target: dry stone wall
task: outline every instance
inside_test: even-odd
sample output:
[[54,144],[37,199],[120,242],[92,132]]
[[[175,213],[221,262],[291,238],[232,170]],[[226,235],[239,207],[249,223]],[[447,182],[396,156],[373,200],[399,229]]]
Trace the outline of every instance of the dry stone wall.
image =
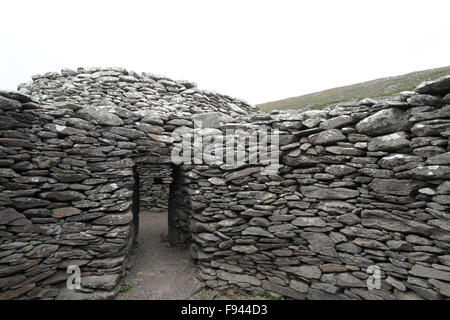
[[[145,172],[159,163],[160,174],[166,172],[170,161],[171,131],[178,127],[192,126],[191,116],[196,112],[213,112],[234,104],[233,108],[241,113],[258,113],[256,108],[238,100],[193,88],[193,84],[182,82],[170,82],[157,76],[139,75],[121,70],[80,69],[73,72],[65,71],[57,75],[52,73],[42,77],[34,77],[34,82],[20,88],[21,93],[3,91],[0,96],[0,193],[0,299],[54,298],[61,299],[71,298],[98,299],[113,297],[119,290],[118,282],[123,272],[138,222],[133,194],[136,182],[136,171],[140,170],[145,182],[146,175],[156,174]],[[81,267],[82,290],[74,291],[66,289],[67,269],[71,264]],[[238,114],[229,111],[228,119]]]
[[137,171],[139,175],[140,201],[140,207],[141,211],[166,212],[168,207],[170,188],[173,181],[172,174],[172,169],[171,165],[151,164],[145,164],[137,166]]
[[[122,121],[119,116],[131,112],[136,112],[143,123],[138,125],[147,133],[151,135],[151,140],[156,150],[147,152],[149,157],[145,165],[138,165],[138,172],[140,176],[141,204],[141,210],[166,211],[172,170],[167,150],[162,143],[159,147],[157,142],[171,143],[171,138],[167,134],[180,126],[192,126],[191,115],[196,113],[213,112],[220,112],[234,117],[259,112],[256,108],[242,101],[226,96],[196,88],[196,84],[188,81],[174,81],[162,76],[145,73],[136,73],[120,68],[105,69],[99,68],[80,68],[75,71],[66,69],[58,73],[52,72],[42,75],[34,75],[32,83],[19,85],[19,90],[31,96],[34,100],[65,107],[71,104],[87,106],[83,112],[94,117],[104,117],[99,121],[104,121],[107,125],[122,126]],[[126,149],[131,149],[136,147],[131,143],[124,141],[120,144]],[[142,153],[143,147],[138,145],[137,150]],[[114,132],[108,136],[114,139]],[[134,117],[133,122],[138,118]]]
[[[430,96],[427,86],[419,87],[417,92],[406,92],[380,100],[366,99],[299,114],[279,112],[271,115],[271,126],[289,132],[281,136],[282,165],[277,176],[262,176],[250,167],[219,175],[224,183],[219,186],[200,186],[208,181],[208,170],[192,169],[200,175],[193,181],[195,190],[200,187],[209,211],[213,207],[227,216],[205,218],[204,211],[190,213],[189,217],[194,218],[191,229],[198,231],[193,240],[200,266],[200,275],[209,286],[224,289],[231,285],[248,290],[272,291],[295,299],[449,299],[450,255],[449,203],[450,154],[449,143],[450,129],[449,88],[448,84],[438,95]],[[368,269],[380,268],[381,276],[380,289],[368,290],[367,281],[372,274]]]
[[[172,167],[169,207],[169,239],[173,244],[190,242],[192,255],[198,264],[198,276],[210,287],[220,289],[233,287],[254,292],[274,292],[294,299],[448,299],[450,295],[450,76],[421,84],[416,90],[378,99],[369,98],[302,113],[276,112],[266,115],[242,101],[197,89],[192,83],[118,69],[79,69],[33,77],[33,83],[19,86],[19,92],[0,92],[0,299],[95,299],[112,298],[117,292],[132,244],[137,223],[136,184],[152,177],[154,166]],[[226,129],[242,129],[236,136],[263,129],[279,135],[281,166],[276,174],[261,175],[263,165],[171,164],[170,156],[178,137],[171,132],[181,128],[187,133],[195,131],[193,119],[202,119],[206,126],[201,133],[212,136],[226,135]],[[68,265],[79,265],[82,273],[82,290],[68,290],[65,285]],[[377,267],[381,272],[381,287],[369,290],[367,281]]]

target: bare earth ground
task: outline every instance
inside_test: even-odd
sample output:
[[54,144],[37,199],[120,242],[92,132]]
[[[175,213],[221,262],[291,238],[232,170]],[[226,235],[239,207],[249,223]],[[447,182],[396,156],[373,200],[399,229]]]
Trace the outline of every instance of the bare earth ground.
[[[196,276],[196,266],[189,254],[188,247],[169,247],[168,242],[164,240],[168,233],[167,213],[140,212],[140,228],[137,243],[133,251],[130,267],[127,274],[121,281],[122,290],[115,299],[122,300],[219,300],[225,299],[230,300],[265,299],[260,297],[234,292],[230,289],[226,292],[219,292],[203,288],[203,283]],[[271,299],[280,297],[265,297]]]
[[122,291],[129,291],[119,293],[116,299],[125,300],[157,300],[168,299],[172,300],[183,299],[188,299],[203,288],[203,283],[195,277],[196,271],[194,262],[190,257],[189,252],[187,247],[169,247],[168,242],[163,240],[168,231],[167,213],[140,212],[140,227],[137,245],[134,250],[132,260],[132,267],[122,281]]

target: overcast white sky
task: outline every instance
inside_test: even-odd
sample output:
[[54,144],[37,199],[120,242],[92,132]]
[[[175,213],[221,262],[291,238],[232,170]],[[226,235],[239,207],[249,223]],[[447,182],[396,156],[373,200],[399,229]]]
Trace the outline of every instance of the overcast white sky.
[[36,1],[8,0],[1,3],[0,34],[0,89],[15,89],[18,83],[30,81],[31,75],[81,66],[121,66],[133,71],[163,74],[174,79],[187,79],[196,82],[201,88],[214,90],[244,99],[255,104],[295,96],[338,86],[425,69],[450,65],[450,0],[368,1],[282,1],[215,0],[110,1],[52,1],[42,0]]

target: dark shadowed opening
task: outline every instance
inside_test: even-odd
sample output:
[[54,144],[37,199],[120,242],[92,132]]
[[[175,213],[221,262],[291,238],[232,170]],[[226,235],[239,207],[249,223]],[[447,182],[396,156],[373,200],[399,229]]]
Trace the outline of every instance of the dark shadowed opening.
[[[129,291],[120,293],[117,299],[136,299],[140,300],[157,299],[188,299],[203,287],[203,283],[196,276],[196,265],[191,256],[188,245],[191,239],[191,234],[189,230],[186,182],[183,177],[182,170],[176,166],[167,166],[164,171],[158,169],[162,167],[150,164],[136,166],[134,173],[133,202],[132,206],[133,216],[133,249],[131,253],[132,264],[130,264],[129,270],[122,280],[122,285],[132,287]],[[161,192],[167,192],[169,196],[153,193],[152,185],[157,181],[153,176],[164,173],[163,180],[168,187],[163,188]],[[152,197],[161,200],[167,199],[167,210],[160,210],[161,207],[144,206],[144,197]],[[153,201],[146,204],[157,203]]]
[[[159,191],[168,193],[167,197],[160,195],[162,199],[168,199],[166,212],[160,210],[160,208],[144,207],[143,198],[148,197],[147,190],[152,190],[142,188],[146,183],[146,179],[154,184],[163,183],[163,178],[153,177],[147,179],[148,173],[151,168],[135,166],[134,171],[134,180],[132,205],[133,219],[133,243],[137,240],[140,233],[145,232],[146,226],[142,224],[145,215],[145,221],[151,223],[151,218],[147,220],[147,215],[152,215],[167,216],[167,227],[166,234],[163,238],[172,246],[184,245],[190,242],[190,233],[189,228],[186,198],[186,192],[184,186],[184,181],[179,166],[172,165],[170,169],[170,176],[172,179],[170,187]],[[152,195],[155,199],[158,195]]]
[[175,246],[189,243],[190,237],[188,230],[187,214],[186,210],[185,197],[183,190],[183,182],[180,168],[174,165],[172,168],[172,182],[170,186],[168,210],[168,238],[171,246]]
[[133,240],[132,238],[133,243],[135,242],[138,237],[139,229],[139,224],[140,202],[140,180],[138,171],[135,166],[133,170],[134,174],[134,178],[133,195],[132,202],[133,224]]

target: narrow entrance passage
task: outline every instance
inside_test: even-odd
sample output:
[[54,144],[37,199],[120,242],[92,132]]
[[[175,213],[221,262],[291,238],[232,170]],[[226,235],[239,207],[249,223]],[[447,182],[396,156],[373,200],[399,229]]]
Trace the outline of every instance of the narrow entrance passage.
[[[175,226],[178,220],[174,218],[175,206],[170,204],[180,199],[176,195],[174,184],[178,183],[178,179],[173,179],[170,191],[170,198],[167,194],[168,202],[167,206],[171,212],[170,219],[167,211],[143,209],[141,205],[139,211],[139,196],[134,197],[133,206],[135,218],[134,224],[138,230],[131,256],[131,263],[128,272],[122,280],[122,290],[116,298],[120,300],[149,300],[172,299],[188,299],[202,288],[202,282],[196,278],[196,267],[189,253],[188,244],[169,245],[169,223],[171,232],[178,240],[180,235]],[[135,170],[135,181],[137,185],[142,184],[143,176],[138,173],[139,170]],[[142,190],[135,186],[134,191],[142,197]]]
[[168,225],[167,220],[167,215],[160,213],[144,212],[141,214],[139,235],[137,239],[137,245],[133,251],[132,256],[132,267],[122,281],[124,289],[128,288],[129,292],[120,292],[116,299],[125,300],[133,299],[142,300],[177,299],[187,299],[197,292],[202,288],[202,284],[195,276],[196,268],[192,260],[186,247],[179,246],[175,247],[169,247],[167,240]]

